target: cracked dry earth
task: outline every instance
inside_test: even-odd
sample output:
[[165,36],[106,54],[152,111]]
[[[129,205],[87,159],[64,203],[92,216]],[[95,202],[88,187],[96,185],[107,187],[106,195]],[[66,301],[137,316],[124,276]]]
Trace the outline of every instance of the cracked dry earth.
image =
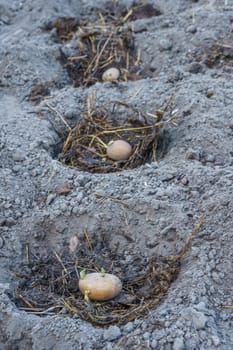
[[[170,0],[143,2],[159,10],[139,16],[128,16],[122,25],[133,35],[135,47],[140,51],[140,64],[136,73],[139,78],[121,80],[113,83],[97,80],[87,86],[75,85],[59,58],[61,51],[73,55],[78,36],[75,28],[69,40],[63,41],[57,39],[57,29],[43,30],[44,25],[61,17],[87,19],[94,24],[109,4],[102,0],[48,0],[0,0],[0,204],[0,349],[5,350],[122,349],[215,350],[233,350],[233,276],[232,272],[233,156],[233,0]],[[49,302],[56,296],[57,303],[65,296],[46,289],[42,297],[50,299],[46,306],[40,299],[43,288],[31,280],[39,274],[30,259],[45,259],[53,256],[71,258],[68,248],[71,242],[92,242],[98,248],[98,261],[116,274],[120,266],[125,266],[124,275],[139,276],[151,257],[174,256],[180,252],[201,215],[205,217],[192,244],[180,262],[178,275],[172,281],[158,304],[129,320],[103,325],[96,325],[64,307],[53,308]],[[92,173],[64,165],[59,158],[64,127],[61,117],[70,125],[74,126],[86,107],[86,99],[95,91],[98,105],[113,101],[121,101],[145,112],[154,113],[173,96],[172,112],[179,116],[176,127],[168,125],[159,131],[158,160],[147,160],[137,168],[107,173]],[[28,97],[35,86],[49,82],[49,90],[34,103]],[[112,3],[126,9],[125,15],[138,2],[118,0]],[[120,259],[120,265],[110,259],[111,255]],[[51,273],[55,270],[52,265],[46,267]],[[92,307],[83,302],[84,309]],[[40,271],[42,281],[46,274]],[[79,294],[78,289],[74,294],[75,299]]]

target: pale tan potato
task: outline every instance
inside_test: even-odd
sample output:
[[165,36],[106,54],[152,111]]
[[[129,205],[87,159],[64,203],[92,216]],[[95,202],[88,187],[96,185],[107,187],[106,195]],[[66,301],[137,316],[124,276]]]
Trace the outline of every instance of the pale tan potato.
[[107,156],[113,160],[119,160],[117,161],[123,160],[127,160],[130,156],[132,152],[132,148],[130,144],[127,142],[123,140],[115,140],[117,141],[110,142],[107,147]]
[[117,68],[111,67],[113,68],[109,68],[103,73],[102,78],[103,81],[111,81],[109,82],[113,81],[118,80],[120,76],[120,72]]
[[122,289],[122,284],[119,278],[112,274],[105,273],[104,275],[101,273],[90,273],[79,279],[79,288],[82,293],[86,297],[92,300],[100,301],[104,301],[115,298],[121,291]]

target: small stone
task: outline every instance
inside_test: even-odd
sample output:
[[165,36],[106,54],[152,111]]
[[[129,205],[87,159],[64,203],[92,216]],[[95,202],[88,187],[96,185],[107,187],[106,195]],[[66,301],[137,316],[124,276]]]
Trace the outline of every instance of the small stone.
[[16,222],[14,218],[12,217],[8,217],[5,221],[5,226],[10,227],[11,227],[16,224]]
[[147,25],[145,21],[136,21],[132,24],[131,28],[133,32],[138,33],[142,32],[147,31],[148,27],[147,29]]
[[13,153],[12,157],[14,161],[19,162],[21,162],[25,160],[25,153],[19,150],[15,150]]
[[184,343],[183,338],[176,338],[173,344],[173,345],[172,349],[175,350],[183,350],[184,348]]
[[185,159],[188,160],[199,160],[200,158],[199,152],[193,150],[189,150],[186,152]]
[[122,200],[126,200],[131,198],[131,195],[127,193],[126,193],[122,195]]
[[161,24],[161,28],[168,28],[173,26],[173,24],[171,20],[167,19],[165,19]]
[[171,41],[172,40],[166,39],[162,39],[159,41],[159,45],[158,43],[160,51],[170,51],[172,49],[173,45]]
[[10,284],[8,283],[0,283],[0,293],[5,293],[10,291]]
[[103,336],[105,340],[110,341],[114,340],[120,337],[121,335],[121,331],[119,327],[117,326],[110,326],[109,328],[104,331],[104,335]]
[[217,347],[220,343],[220,339],[217,337],[219,336],[213,335],[211,338],[213,345]]
[[183,177],[180,181],[181,184],[185,186],[188,185],[189,181],[186,177]]
[[205,162],[214,163],[215,161],[215,156],[210,154],[208,155],[207,155],[205,160],[207,161]]
[[60,204],[59,208],[61,212],[64,212],[68,210],[68,203],[67,202],[64,202],[60,203]]
[[127,333],[131,332],[132,330],[133,332],[134,326],[132,322],[130,322],[128,323],[124,326],[124,331]]
[[4,241],[2,237],[0,237],[0,249],[3,247],[4,243]]
[[21,166],[20,165],[16,165],[12,167],[12,171],[15,173],[17,173],[21,170]]
[[151,343],[151,348],[153,349],[157,349],[158,343],[159,342],[155,339],[153,339]]
[[64,114],[65,119],[71,120],[72,119],[76,118],[77,117],[77,113],[73,112],[75,111],[73,110],[69,109],[71,110],[67,110]]
[[55,188],[55,193],[57,193],[59,195],[66,195],[70,193],[73,187],[71,183],[69,182],[65,182],[58,184]]
[[71,253],[75,252],[76,249],[80,242],[77,236],[75,235],[71,237],[69,243],[69,249]]
[[188,66],[188,71],[191,73],[195,74],[199,73],[203,71],[203,67],[202,64],[201,64],[197,62],[194,62],[189,65]]
[[9,203],[6,203],[2,206],[6,209],[8,209],[12,208],[12,204],[8,202]]
[[149,332],[145,332],[142,337],[143,337],[144,340],[149,340],[150,337],[150,333]]
[[56,197],[56,195],[51,193],[52,194],[49,194],[46,200],[46,205],[49,205],[53,202]]
[[113,348],[113,347],[112,343],[108,342],[107,344],[106,342],[106,350],[112,350]]
[[207,98],[211,98],[214,94],[213,90],[207,90],[206,95]]
[[78,206],[76,206],[72,208],[72,213],[76,215],[77,214],[79,213],[80,207]]
[[19,206],[21,205],[21,201],[20,198],[15,198],[14,203]]
[[0,219],[0,226],[4,226],[5,224],[6,218],[3,216],[1,216]]
[[200,312],[193,310],[192,309],[191,316],[193,324],[197,331],[198,330],[204,329],[208,320],[206,316],[201,312]]
[[183,300],[183,299],[179,297],[180,298],[176,298],[175,300],[175,304],[180,305],[178,304],[182,304]]
[[193,25],[191,25],[187,28],[187,32],[192,33],[193,34],[197,32],[197,27]]
[[221,283],[222,281],[219,273],[218,273],[214,271],[212,273],[212,277],[213,281],[217,283]]
[[222,166],[224,165],[224,159],[220,156],[216,156],[215,163],[214,161],[215,165]]

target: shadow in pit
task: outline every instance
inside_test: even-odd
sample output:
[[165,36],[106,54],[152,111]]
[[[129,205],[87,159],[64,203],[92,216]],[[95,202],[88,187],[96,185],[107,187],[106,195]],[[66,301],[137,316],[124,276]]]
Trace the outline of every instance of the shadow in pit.
[[[15,292],[15,297],[14,301],[19,309],[42,316],[64,314],[64,308],[69,316],[76,315],[96,326],[106,326],[112,324],[123,324],[144,316],[164,298],[171,284],[178,276],[181,260],[190,248],[193,239],[197,236],[204,219],[203,214],[194,226],[192,232],[181,251],[176,255],[164,257],[154,256],[148,257],[135,253],[127,257],[123,255],[110,250],[108,239],[96,240],[85,231],[82,239],[75,236],[71,238],[69,245],[60,255],[55,251],[48,251],[42,254],[27,245],[26,250],[26,261],[14,271],[18,281],[18,286]],[[91,272],[104,270],[119,277],[123,284],[123,289],[117,297],[111,300],[101,302],[85,301],[78,287],[80,272],[84,269]],[[106,233],[105,238],[110,237]]]

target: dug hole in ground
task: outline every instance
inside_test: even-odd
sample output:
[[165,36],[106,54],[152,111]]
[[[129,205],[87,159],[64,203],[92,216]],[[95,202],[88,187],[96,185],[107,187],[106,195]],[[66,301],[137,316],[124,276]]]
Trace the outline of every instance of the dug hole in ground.
[[[122,349],[209,350],[229,350],[233,349],[233,283],[232,266],[233,114],[232,109],[233,75],[233,1],[216,0],[116,1],[0,0],[0,241],[0,350]],[[79,275],[84,268],[88,272],[104,270],[119,277],[124,285],[121,293],[112,300],[99,302],[85,300],[78,288]],[[107,142],[124,136],[132,148],[130,158],[119,161],[109,159],[105,151]],[[116,79],[102,79],[107,68],[117,68]]]

